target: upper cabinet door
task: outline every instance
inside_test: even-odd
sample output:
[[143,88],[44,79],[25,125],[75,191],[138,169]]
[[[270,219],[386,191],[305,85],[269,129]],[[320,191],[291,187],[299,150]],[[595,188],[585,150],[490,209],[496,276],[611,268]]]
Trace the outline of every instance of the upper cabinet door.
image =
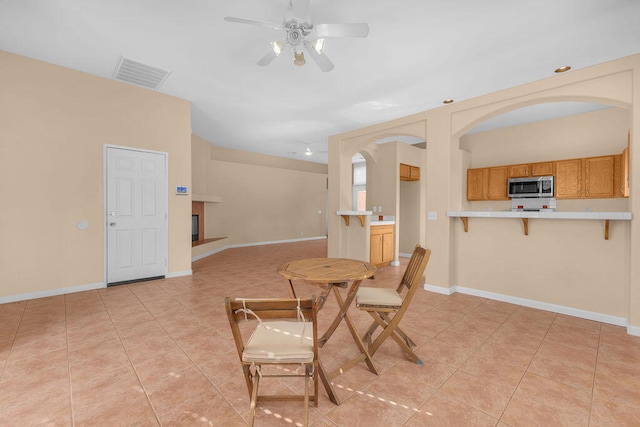
[[549,176],[553,175],[553,162],[542,162],[540,163],[535,163],[531,164],[531,168],[530,173],[531,176]]
[[418,167],[400,163],[400,181],[418,181],[420,178],[420,168]]
[[502,167],[493,167],[488,169],[488,191],[487,198],[490,200],[508,200],[507,193],[508,167],[504,166]]
[[509,166],[509,178],[513,178],[526,177],[530,176],[530,165],[528,164],[520,164],[518,165],[513,165]]
[[474,169],[467,169],[467,200],[471,201],[484,200],[487,198],[488,168],[478,168]]
[[573,159],[569,160],[555,161],[555,196],[557,199],[578,198],[582,198],[582,159]]
[[592,198],[607,198],[614,197],[614,156],[600,156],[602,157],[585,158],[585,197]]

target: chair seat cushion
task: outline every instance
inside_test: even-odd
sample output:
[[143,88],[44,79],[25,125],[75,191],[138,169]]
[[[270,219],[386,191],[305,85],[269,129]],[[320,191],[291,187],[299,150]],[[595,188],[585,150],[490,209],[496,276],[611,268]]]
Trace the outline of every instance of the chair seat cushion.
[[242,359],[245,362],[311,363],[314,359],[313,344],[313,326],[312,322],[288,321],[274,321],[270,322],[263,322],[257,326],[244,348]]
[[356,304],[359,306],[392,307],[400,307],[403,301],[402,297],[393,289],[386,288],[382,288],[360,287],[357,292],[356,299]]

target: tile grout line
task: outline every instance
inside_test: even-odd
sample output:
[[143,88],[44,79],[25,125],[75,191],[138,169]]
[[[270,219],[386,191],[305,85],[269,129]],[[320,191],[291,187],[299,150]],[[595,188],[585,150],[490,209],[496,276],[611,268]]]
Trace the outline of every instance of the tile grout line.
[[13,338],[11,342],[11,347],[6,359],[4,363],[2,371],[0,371],[0,385],[1,385],[5,375],[11,355],[14,350],[14,347],[17,337],[20,326],[22,324],[26,310],[28,302],[24,302],[24,307],[20,316],[20,319],[17,324],[13,334]]
[[65,325],[66,351],[67,359],[67,364],[69,383],[69,397],[70,407],[71,425],[75,427],[75,422],[73,394],[73,387],[71,373],[71,359],[69,345],[69,334],[68,315],[68,311],[67,302],[68,296],[64,295],[64,303]]
[[[161,426],[161,424],[153,405],[150,399],[149,395],[140,378],[131,359],[129,352],[123,341],[119,331],[115,324],[107,306],[103,298],[102,294],[98,293],[100,298],[111,323],[121,345],[127,356],[130,366],[132,369],[140,386],[144,393],[148,403],[159,426]],[[134,297],[140,301],[138,297],[132,292],[130,288],[126,288]]]
[[[158,319],[154,313],[150,311],[144,302],[134,291],[130,291],[140,302],[159,325],[171,338],[178,347],[192,363],[197,370],[209,383],[218,393],[234,410],[240,417],[244,419],[242,416],[220,390],[211,381],[202,371],[199,365],[193,360],[189,354],[180,344]],[[203,320],[198,316],[189,308],[180,302],[174,295],[170,294],[164,289],[160,287],[161,290],[176,303],[184,308],[199,319]],[[149,398],[149,403],[152,408],[157,419],[160,425],[162,425],[158,417],[158,413]],[[142,383],[132,362],[132,366],[140,383]],[[189,398],[194,398],[202,395],[206,393],[206,391],[191,397]],[[146,389],[143,384],[143,389],[145,390],[145,394],[147,394]]]
[[602,328],[603,324],[600,323],[598,339],[598,344],[596,353],[596,357],[593,376],[592,383],[592,389],[589,410],[588,425],[591,425],[591,421],[593,409],[593,405],[595,396],[595,387],[599,356],[600,354],[600,346],[602,338]]
[[551,328],[555,322],[559,314],[554,313],[553,321],[551,323],[545,334],[542,338],[526,368],[523,374],[520,379],[507,403],[500,416],[499,421],[506,423],[506,421],[502,420],[504,413],[511,402],[521,384],[531,365],[533,361],[549,332]]

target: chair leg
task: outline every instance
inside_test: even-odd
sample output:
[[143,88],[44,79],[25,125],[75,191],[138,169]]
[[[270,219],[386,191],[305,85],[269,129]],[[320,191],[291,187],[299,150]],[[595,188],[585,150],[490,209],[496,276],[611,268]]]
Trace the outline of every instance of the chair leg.
[[257,402],[259,378],[261,377],[257,373],[252,375],[252,392],[251,396],[250,409],[249,426],[254,426],[254,421]]
[[313,376],[314,392],[313,397],[314,395],[314,406],[318,408],[319,398],[319,394],[318,396],[319,388],[319,379],[317,362],[314,362],[312,376]]
[[[417,345],[404,333],[398,325],[395,330],[400,336],[404,339],[408,346],[416,347]],[[380,315],[385,321],[388,324],[390,324],[392,320],[391,319],[386,313],[382,312],[381,311]],[[378,326],[377,323],[376,326]]]
[[362,339],[362,340],[369,348],[371,345],[371,341],[372,335],[378,327],[379,326],[374,320],[370,326],[367,331],[364,335]]
[[403,351],[414,363],[423,364],[422,360],[415,354],[408,344],[401,339],[407,336],[402,331],[403,337],[401,337],[397,332],[399,319],[392,319],[384,313],[374,312],[369,312],[377,324],[383,329],[369,348],[369,353],[373,356],[386,338],[391,337],[396,341]]
[[304,408],[304,427],[308,427],[309,409],[309,383],[310,377],[312,373],[312,365],[307,364],[305,367],[305,385]]

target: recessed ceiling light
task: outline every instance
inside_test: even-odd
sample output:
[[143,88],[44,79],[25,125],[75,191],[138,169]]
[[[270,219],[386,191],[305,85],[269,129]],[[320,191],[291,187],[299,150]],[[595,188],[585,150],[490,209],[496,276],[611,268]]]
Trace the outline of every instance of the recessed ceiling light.
[[447,99],[442,102],[445,104],[449,104],[454,102],[454,100],[452,99]]
[[561,67],[556,69],[555,72],[556,73],[562,73],[570,70],[572,68],[569,66],[563,66]]

